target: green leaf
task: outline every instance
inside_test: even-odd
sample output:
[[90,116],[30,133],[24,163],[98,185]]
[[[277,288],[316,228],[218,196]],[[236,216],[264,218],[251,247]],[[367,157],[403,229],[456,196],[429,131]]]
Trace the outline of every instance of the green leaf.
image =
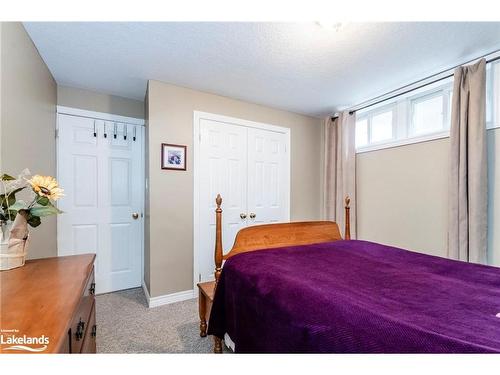
[[49,199],[47,197],[41,196],[40,196],[37,201],[37,203],[38,203],[43,206],[47,206],[49,203]]
[[17,211],[9,210],[7,213],[9,220],[14,221],[17,214]]
[[14,195],[26,188],[27,187],[21,187],[19,188],[18,188],[9,193],[8,195]]
[[18,201],[17,201],[13,204],[9,206],[9,209],[12,211],[17,211],[25,208],[26,207],[26,203],[24,201],[20,200]]
[[41,223],[41,221],[40,217],[36,216],[34,216],[30,215],[27,221],[30,226],[36,228],[34,227],[38,227]]
[[[11,192],[7,194],[1,194],[0,197],[0,204],[5,210],[7,207],[7,202],[9,207],[10,206],[13,205],[16,201],[15,194],[23,190],[26,187],[22,187],[17,189],[16,189]],[[6,200],[6,195],[9,198],[7,199]]]
[[65,213],[63,211],[58,209],[57,207],[53,205],[53,203],[49,200],[48,206],[50,206],[54,208],[56,211],[57,209],[57,214]]
[[51,204],[46,205],[48,206],[34,207],[30,209],[30,214],[34,216],[42,217],[46,216],[55,215],[63,212],[59,210],[56,207]]
[[6,209],[10,206],[14,205],[16,201],[15,195],[13,194],[11,194],[6,197],[5,195],[0,196],[0,203],[3,208]]
[[0,178],[3,181],[10,181],[15,180],[15,178],[7,174],[2,174]]

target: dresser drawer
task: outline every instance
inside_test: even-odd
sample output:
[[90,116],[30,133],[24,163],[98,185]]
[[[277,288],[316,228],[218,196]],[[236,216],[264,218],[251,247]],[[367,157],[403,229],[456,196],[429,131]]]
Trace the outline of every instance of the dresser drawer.
[[80,300],[78,307],[74,315],[69,333],[70,337],[70,349],[71,353],[81,353],[82,345],[86,336],[87,331],[93,327],[89,327],[91,314],[94,304],[95,284],[94,271],[93,269]]

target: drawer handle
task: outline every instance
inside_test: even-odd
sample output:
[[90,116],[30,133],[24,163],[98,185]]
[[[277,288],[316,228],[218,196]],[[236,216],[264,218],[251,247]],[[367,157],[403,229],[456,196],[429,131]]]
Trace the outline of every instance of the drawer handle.
[[94,281],[92,284],[91,282],[91,285],[89,289],[89,293],[92,295],[96,294],[95,293],[95,285],[96,285]]
[[77,325],[76,334],[75,332],[76,340],[78,341],[83,338],[83,334],[85,326],[85,322],[84,322],[80,319],[79,323]]
[[92,337],[96,337],[97,325],[93,325],[92,331],[91,334]]

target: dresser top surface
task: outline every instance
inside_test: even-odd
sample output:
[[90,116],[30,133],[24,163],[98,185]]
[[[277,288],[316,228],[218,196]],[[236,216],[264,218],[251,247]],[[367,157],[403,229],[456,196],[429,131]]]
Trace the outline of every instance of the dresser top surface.
[[[91,273],[95,257],[94,253],[80,255],[30,260],[22,267],[0,272],[0,332],[4,337],[13,335],[17,336],[38,337],[43,335],[49,339],[48,347],[43,353],[57,352],[68,331],[74,313],[77,308],[89,277]],[[0,342],[0,353],[2,346]]]

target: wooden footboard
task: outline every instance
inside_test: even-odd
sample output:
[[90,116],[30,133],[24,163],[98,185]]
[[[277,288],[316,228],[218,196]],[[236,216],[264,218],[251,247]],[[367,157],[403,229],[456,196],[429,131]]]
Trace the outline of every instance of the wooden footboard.
[[[215,251],[215,287],[221,275],[222,269],[223,261],[237,254],[245,252],[290,246],[304,245],[342,240],[339,228],[337,223],[329,221],[319,221],[297,222],[269,224],[252,226],[242,229],[238,232],[231,250],[225,255],[223,255],[222,241],[222,199],[219,193],[216,198],[216,228]],[[345,203],[345,218],[344,239],[350,240],[350,198],[346,196]],[[222,340],[214,335],[214,353],[222,353]]]

